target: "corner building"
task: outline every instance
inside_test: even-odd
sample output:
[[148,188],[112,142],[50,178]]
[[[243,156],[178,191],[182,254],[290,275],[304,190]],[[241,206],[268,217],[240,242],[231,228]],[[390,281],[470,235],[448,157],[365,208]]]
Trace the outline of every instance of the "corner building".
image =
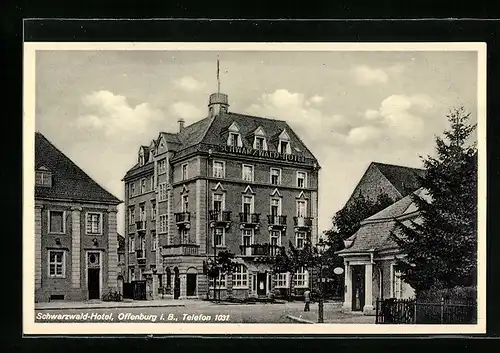
[[149,145],[139,146],[137,164],[125,174],[126,210],[127,282],[146,280],[147,299],[166,295],[175,298],[202,298],[213,294],[213,283],[205,273],[206,265],[219,251],[226,250],[235,254],[236,268],[234,272],[217,280],[216,287],[222,297],[229,296],[237,297],[266,296],[275,288],[289,288],[291,280],[297,292],[311,286],[306,268],[295,274],[277,274],[272,272],[272,261],[281,246],[288,247],[290,241],[300,249],[309,238],[315,244],[318,236],[318,162],[290,126],[284,121],[229,112],[228,96],[219,92],[209,96],[208,117],[186,127],[180,119],[178,133],[161,132]]

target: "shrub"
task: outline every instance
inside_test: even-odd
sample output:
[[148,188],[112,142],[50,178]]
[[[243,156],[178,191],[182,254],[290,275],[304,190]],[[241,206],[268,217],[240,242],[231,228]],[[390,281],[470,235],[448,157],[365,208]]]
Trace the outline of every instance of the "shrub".
[[461,303],[471,301],[476,301],[477,297],[477,288],[474,286],[467,287],[461,286],[457,286],[452,288],[439,288],[435,287],[425,291],[422,291],[417,294],[417,298],[419,301],[434,302],[439,302],[442,298],[446,301],[450,303]]

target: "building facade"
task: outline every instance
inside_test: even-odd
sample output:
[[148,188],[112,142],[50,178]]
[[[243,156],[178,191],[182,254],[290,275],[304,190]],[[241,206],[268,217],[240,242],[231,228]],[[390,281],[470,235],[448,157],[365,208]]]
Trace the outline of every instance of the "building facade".
[[300,248],[308,240],[316,242],[318,234],[318,176],[320,167],[316,159],[285,121],[245,115],[229,112],[228,95],[217,93],[210,96],[207,117],[189,126],[180,120],[178,133],[161,132],[149,145],[139,147],[137,163],[124,177],[126,200],[126,253],[127,281],[146,280],[148,298],[156,298],[161,292],[176,298],[206,297],[214,287],[205,273],[206,265],[215,253],[226,250],[236,255],[235,261],[237,265],[234,273],[217,279],[216,286],[222,296],[248,297],[268,295],[273,288],[288,286],[289,281],[294,280],[297,288],[309,287],[308,272],[303,270],[296,274],[274,274],[270,265],[280,246],[288,246],[289,242]]
[[35,133],[35,301],[72,300],[76,301],[102,298],[107,291],[117,288],[117,206],[121,201],[102,188],[40,133]]

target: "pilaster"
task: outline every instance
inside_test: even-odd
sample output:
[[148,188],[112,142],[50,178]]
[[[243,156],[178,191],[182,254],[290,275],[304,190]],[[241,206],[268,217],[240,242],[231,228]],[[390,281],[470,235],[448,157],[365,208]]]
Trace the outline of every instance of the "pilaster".
[[71,264],[72,262],[71,271],[71,284],[72,288],[81,288],[81,214],[82,208],[77,206],[71,207],[71,219],[72,223],[71,230],[72,231],[71,238]]
[[365,304],[363,308],[363,312],[368,315],[373,314],[373,308],[374,310],[373,301],[373,297],[372,293],[373,289],[373,263],[369,263],[365,265]]
[[117,222],[116,214],[117,212],[116,207],[110,207],[108,210],[108,288],[117,288],[118,261],[118,255]]
[[351,311],[352,309],[352,270],[350,265],[349,262],[345,261],[345,290],[344,297],[343,310],[347,311]]
[[42,244],[41,236],[42,230],[42,211],[43,205],[39,204],[35,204],[35,288],[37,289],[41,288],[42,284],[42,270],[41,266],[42,262],[41,256]]

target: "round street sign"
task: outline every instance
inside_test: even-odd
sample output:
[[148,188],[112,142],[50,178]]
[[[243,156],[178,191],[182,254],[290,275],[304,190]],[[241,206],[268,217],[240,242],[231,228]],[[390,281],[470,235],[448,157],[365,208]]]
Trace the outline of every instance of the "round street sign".
[[344,269],[340,267],[336,267],[334,270],[334,273],[338,275],[341,275],[344,271]]

